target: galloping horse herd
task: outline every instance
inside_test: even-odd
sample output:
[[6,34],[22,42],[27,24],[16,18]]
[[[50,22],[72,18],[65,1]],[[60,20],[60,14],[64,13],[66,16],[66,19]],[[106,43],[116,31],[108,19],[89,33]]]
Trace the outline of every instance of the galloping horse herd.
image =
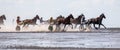
[[[53,25],[55,25],[56,26],[55,31],[60,31],[61,27],[60,28],[61,24],[63,26],[64,24],[64,29],[63,27],[62,31],[66,31],[65,30],[66,25],[71,25],[73,30],[73,24],[74,24],[76,29],[77,25],[79,25],[79,29],[81,29],[85,30],[87,28],[91,28],[91,24],[93,24],[94,28],[98,30],[99,29],[100,29],[101,24],[106,30],[106,28],[102,23],[103,18],[106,18],[103,12],[99,17],[87,19],[86,21],[85,16],[84,14],[79,15],[77,18],[74,18],[72,14],[68,15],[69,16],[65,18],[65,17],[61,15],[59,16],[55,19],[52,18],[54,17],[52,17],[46,21],[43,21],[42,16],[41,18],[37,15],[32,19],[30,19],[20,20],[20,16],[17,17],[16,22],[17,23],[16,30],[19,31],[21,30],[21,26],[24,27],[26,26],[27,27],[30,25],[37,25],[36,21],[37,22],[38,19],[40,22],[40,23],[45,22],[49,23],[49,27],[48,27],[50,31],[53,31]],[[3,25],[4,24],[4,20],[6,20],[6,19],[5,15],[1,15],[3,16],[0,16],[0,25]],[[94,26],[97,24],[99,27]]]

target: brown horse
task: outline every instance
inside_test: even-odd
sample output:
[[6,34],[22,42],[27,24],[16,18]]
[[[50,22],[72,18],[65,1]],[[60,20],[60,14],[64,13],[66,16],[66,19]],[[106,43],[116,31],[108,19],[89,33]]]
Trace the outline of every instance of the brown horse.
[[56,18],[56,22],[54,23],[59,24],[63,23],[65,18],[61,15]]
[[24,28],[24,26],[33,25],[38,25],[36,23],[37,19],[41,20],[40,19],[38,15],[35,15],[37,16],[32,19],[28,19],[21,21],[20,20],[18,17],[17,22],[18,25],[23,25]]
[[[94,28],[96,29],[100,29],[100,26],[101,24],[106,30],[106,28],[102,23],[103,18],[106,18],[104,14],[102,13],[99,17],[95,18],[87,19],[89,20],[85,23],[89,25],[92,24],[93,24]],[[94,25],[97,24],[99,25],[99,27],[98,28]]]
[[84,14],[82,14],[80,15],[71,22],[75,24],[75,29],[79,23],[80,25],[80,26],[84,27],[83,26],[83,22],[85,22],[85,18]]
[[56,25],[57,27],[57,25],[60,26],[60,24],[64,24],[64,28],[63,31],[65,29],[66,25],[72,25],[72,29],[73,27],[71,20],[72,19],[74,19],[73,15],[71,13],[69,16],[65,18],[61,16],[60,16],[55,20],[57,20]]
[[3,16],[0,16],[0,25],[4,25],[4,20],[6,20],[6,19],[5,15],[1,15]]

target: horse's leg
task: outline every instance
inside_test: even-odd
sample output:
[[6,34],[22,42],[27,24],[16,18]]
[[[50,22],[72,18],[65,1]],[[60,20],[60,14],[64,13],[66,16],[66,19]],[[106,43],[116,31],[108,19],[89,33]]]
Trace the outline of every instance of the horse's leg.
[[55,32],[56,31],[60,31],[60,25],[56,24]]
[[76,23],[74,28],[78,27],[77,26],[77,25]]
[[58,25],[56,24],[55,32],[56,31],[58,31]]
[[101,25],[100,23],[98,28],[100,29],[100,25]]
[[60,25],[58,25],[58,31],[62,30],[61,29]]
[[101,25],[106,29],[106,28],[102,23]]
[[29,27],[28,26],[28,24],[27,23],[23,23],[23,28]]
[[72,27],[73,30],[73,26],[72,23],[70,24]]
[[90,24],[86,24],[86,29],[90,29]]
[[23,24],[23,28],[24,28],[26,24],[24,22]]
[[95,25],[95,23],[93,23],[94,28],[97,29],[98,29]]
[[29,24],[27,24],[27,29],[29,26]]
[[81,30],[81,25],[80,23],[79,30]]
[[63,31],[64,30],[65,30],[66,25],[65,23]]
[[84,24],[81,24],[81,28],[84,29]]

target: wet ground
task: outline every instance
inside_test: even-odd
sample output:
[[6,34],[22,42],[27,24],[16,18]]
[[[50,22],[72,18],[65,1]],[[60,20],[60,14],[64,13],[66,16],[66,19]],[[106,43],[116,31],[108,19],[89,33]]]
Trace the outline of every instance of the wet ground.
[[119,50],[116,48],[120,48],[120,29],[118,28],[107,28],[109,29],[104,29],[96,30],[89,32],[69,32],[71,31],[67,32],[16,32],[18,33],[14,32],[1,32],[0,35],[0,48],[2,49],[17,50],[26,49],[24,50],[30,49],[34,49],[49,50],[81,50],[79,49],[84,50]]

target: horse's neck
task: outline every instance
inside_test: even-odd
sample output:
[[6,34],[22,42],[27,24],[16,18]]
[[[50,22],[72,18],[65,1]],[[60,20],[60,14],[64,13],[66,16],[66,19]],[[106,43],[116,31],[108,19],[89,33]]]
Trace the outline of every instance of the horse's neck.
[[97,20],[101,22],[102,22],[103,18],[101,17],[97,17]]
[[31,20],[35,22],[37,21],[37,18],[35,18],[33,19]]
[[1,18],[0,16],[0,20],[3,20],[2,16]]
[[103,20],[103,17],[100,17],[100,20]]
[[80,23],[83,19],[83,17],[78,17],[77,21],[78,20]]
[[3,19],[0,18],[0,22],[3,22]]
[[67,19],[63,19],[69,21],[70,21],[71,18],[65,18]]

